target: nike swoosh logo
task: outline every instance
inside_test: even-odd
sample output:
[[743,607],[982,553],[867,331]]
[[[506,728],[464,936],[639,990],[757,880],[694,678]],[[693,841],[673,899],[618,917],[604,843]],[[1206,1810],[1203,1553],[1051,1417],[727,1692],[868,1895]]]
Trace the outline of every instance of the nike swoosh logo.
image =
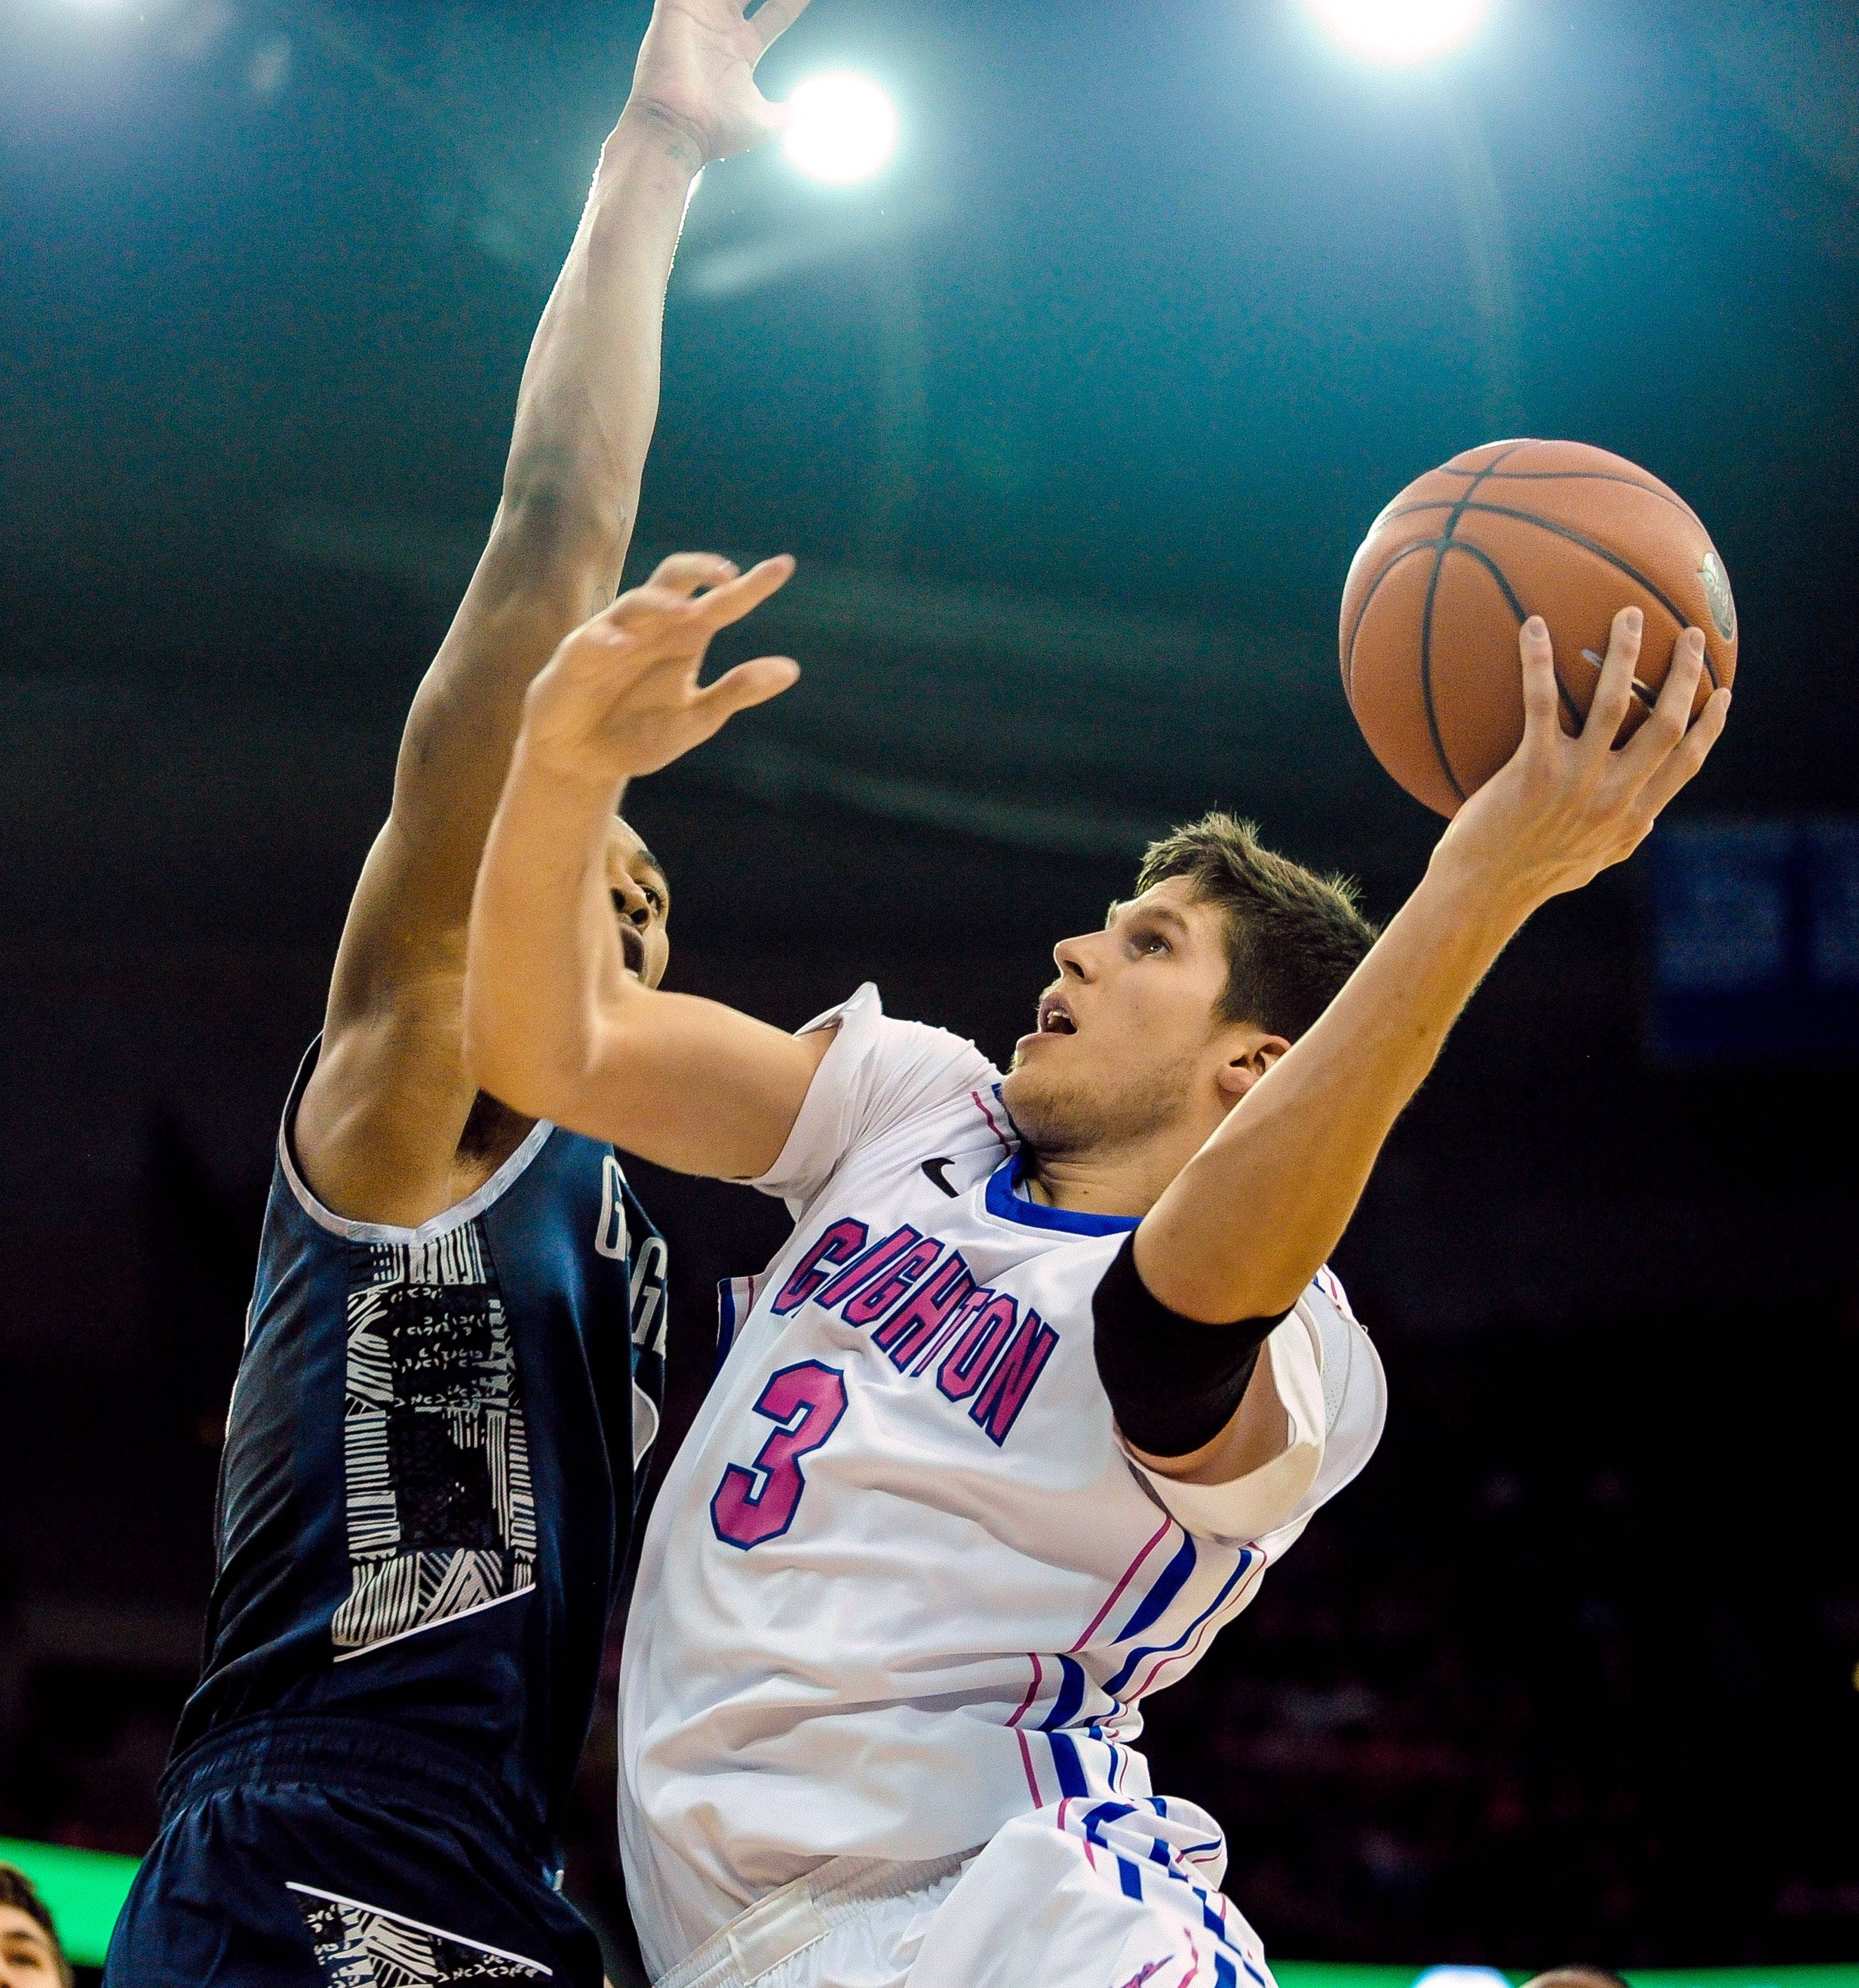
[[948,1158],[936,1158],[922,1162],[921,1171],[941,1191],[950,1198],[958,1198],[958,1190],[946,1178],[946,1171],[951,1162]]

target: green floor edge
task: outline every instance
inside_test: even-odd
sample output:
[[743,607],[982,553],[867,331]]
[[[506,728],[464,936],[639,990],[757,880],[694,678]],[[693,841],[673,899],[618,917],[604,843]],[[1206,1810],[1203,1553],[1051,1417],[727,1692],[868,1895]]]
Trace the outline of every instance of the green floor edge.
[[[136,1858],[84,1850],[0,1838],[0,1861],[14,1864],[29,1878],[52,1912],[71,1962],[80,1967],[101,1966],[110,1934],[137,1867]],[[1859,1964],[1627,1970],[1634,1988],[1859,1988]],[[1410,1988],[1425,1968],[1418,1965],[1380,1965],[1275,1961],[1272,1967],[1280,1988]],[[1542,1966],[1596,1956],[1556,1955],[1543,1956]],[[1526,1979],[1525,1970],[1506,1969],[1513,1983]]]

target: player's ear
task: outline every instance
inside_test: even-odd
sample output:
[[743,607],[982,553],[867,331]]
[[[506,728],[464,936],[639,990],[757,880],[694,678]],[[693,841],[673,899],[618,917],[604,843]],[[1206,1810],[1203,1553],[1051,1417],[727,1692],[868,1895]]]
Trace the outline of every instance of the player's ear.
[[1217,1080],[1225,1105],[1230,1109],[1290,1046],[1286,1039],[1253,1029],[1235,1033],[1236,1039],[1229,1044],[1227,1056],[1220,1067]]

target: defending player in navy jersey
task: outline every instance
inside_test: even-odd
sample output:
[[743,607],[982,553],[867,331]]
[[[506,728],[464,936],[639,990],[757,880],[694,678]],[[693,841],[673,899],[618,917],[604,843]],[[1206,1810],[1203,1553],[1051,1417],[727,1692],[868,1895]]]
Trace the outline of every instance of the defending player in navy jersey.
[[[1340,888],[1262,850],[1244,826],[1214,815],[1151,848],[1133,899],[1054,952],[1059,971],[1004,1080],[971,1043],[884,1014],[870,988],[792,1037],[734,1011],[625,980],[598,909],[602,824],[626,778],[662,766],[795,678],[792,662],[765,658],[699,688],[701,656],[722,610],[646,590],[573,637],[533,687],[477,890],[465,1002],[472,1064],[498,1093],[693,1172],[748,1181],[787,1200],[797,1226],[765,1275],[732,1293],[734,1334],[722,1372],[668,1477],[648,1531],[622,1680],[621,1821],[633,1909],[660,1988],[1225,1988],[1270,1980],[1257,1938],[1220,1890],[1225,1845],[1212,1817],[1152,1790],[1136,1741],[1144,1696],[1182,1674],[1375,1445],[1384,1414],[1380,1362],[1325,1266],[1388,1132],[1485,971],[1535,907],[1627,856],[1709,752],[1728,708],[1721,690],[1687,729],[1704,644],[1686,632],[1650,719],[1617,750],[1641,634],[1637,610],[1621,613],[1583,734],[1564,735],[1546,629],[1533,617],[1520,633],[1527,732],[1517,756],[1461,809],[1411,899],[1377,939]],[[986,906],[961,908],[985,947]]]
[[[543,1979],[594,1988],[602,1973],[593,1936],[561,1898],[553,1836],[588,1723],[643,1463],[657,1430],[664,1332],[665,1249],[627,1185],[612,1146],[508,1108],[476,1088],[461,1054],[466,925],[475,874],[529,682],[570,630],[615,593],[656,413],[663,296],[689,193],[705,164],[759,143],[781,120],[755,88],[755,63],[807,0],[661,0],[524,373],[500,505],[478,571],[408,716],[388,818],[367,860],[340,943],[322,1035],[307,1054],[286,1105],[222,1469],[204,1675],[185,1710],[163,1787],[164,1827],[117,1930],[107,1977],[120,1988]],[[655,988],[667,965],[668,886],[661,864],[611,811],[601,830],[600,913],[621,977]],[[667,561],[653,583],[678,598],[735,580],[726,561],[695,555]]]

